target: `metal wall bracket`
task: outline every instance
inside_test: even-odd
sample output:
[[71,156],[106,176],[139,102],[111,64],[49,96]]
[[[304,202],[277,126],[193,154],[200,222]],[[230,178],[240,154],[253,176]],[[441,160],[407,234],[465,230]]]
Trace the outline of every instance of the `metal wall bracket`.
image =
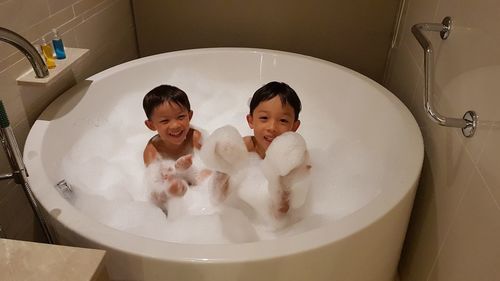
[[412,33],[420,44],[424,51],[424,74],[425,78],[424,85],[424,107],[430,119],[438,124],[443,126],[461,128],[464,136],[471,137],[474,135],[477,125],[477,114],[473,111],[467,111],[464,115],[462,119],[446,117],[440,114],[434,109],[432,101],[433,100],[432,89],[434,82],[433,50],[431,42],[424,36],[423,31],[430,31],[439,32],[442,39],[445,40],[449,37],[452,27],[452,19],[449,17],[445,17],[441,24],[437,23],[421,23],[413,25],[411,29]]

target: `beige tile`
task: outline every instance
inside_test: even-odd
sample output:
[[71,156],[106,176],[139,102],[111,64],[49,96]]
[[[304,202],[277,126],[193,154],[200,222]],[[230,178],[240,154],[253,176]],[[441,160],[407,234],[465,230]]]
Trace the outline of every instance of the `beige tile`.
[[16,80],[18,77],[32,69],[32,67],[28,60],[22,55],[22,59],[17,61],[13,64],[0,73],[0,90],[1,88],[0,96],[3,100],[8,99],[12,99],[16,97],[18,92]]
[[406,281],[413,280],[426,280],[440,247],[445,240],[453,221],[456,216],[459,204],[471,179],[474,165],[459,137],[453,130],[435,125],[423,129],[423,133],[426,152],[426,157],[412,215],[403,253],[401,258],[400,267],[401,279]]
[[498,16],[500,13],[500,7],[497,1],[493,0],[486,0],[470,1],[462,0],[457,2],[461,3],[460,4],[460,12],[459,16],[464,25],[474,30],[480,30],[484,32],[487,36],[482,39],[487,39],[492,40],[498,42],[500,35],[495,27],[499,24],[500,20]]
[[33,215],[31,208],[25,195],[20,185],[15,185],[11,192],[2,205],[2,210],[9,210],[9,212],[2,212],[0,215],[0,223],[4,227],[5,233],[8,238],[14,238],[18,239],[20,234],[27,224],[34,224]]
[[15,64],[21,60],[25,59],[25,56],[19,51],[13,47],[9,46],[11,45],[4,44],[7,48],[6,52],[2,54],[0,54],[1,59],[0,60],[0,75],[4,72],[8,70],[11,66]]
[[7,252],[6,240],[4,239],[0,239],[0,280],[7,281],[15,281],[11,273],[11,269],[9,265],[9,261],[10,259],[8,250]]
[[[67,8],[59,11],[53,15],[41,18],[25,29],[21,30],[11,29],[15,32],[19,34],[29,41],[33,44],[40,44],[36,41],[45,35],[50,34],[52,28],[56,28],[61,25],[69,21],[73,18],[73,11],[71,7]],[[17,52],[15,48],[7,44],[0,44],[0,53],[2,58],[6,58]],[[40,1],[33,1],[38,3]]]
[[76,2],[80,0],[48,0],[48,5],[50,13],[51,14],[53,14],[65,8],[70,7]]
[[411,106],[413,105],[413,100],[415,91],[415,87],[417,82],[421,76],[417,67],[412,62],[410,54],[406,46],[403,46],[393,49],[391,57],[390,70],[389,70],[392,74],[389,79],[386,86],[392,92],[411,110]]
[[413,115],[414,115],[421,130],[424,130],[425,128],[439,126],[430,119],[425,109],[424,104],[424,78],[420,77],[417,82],[416,85],[414,96],[411,107]]
[[29,212],[29,221],[18,226],[17,225],[16,231],[14,234],[15,239],[25,241],[29,241],[43,243],[47,243],[46,237],[41,228],[38,222],[35,217],[33,212]]
[[466,147],[474,163],[477,164],[477,163],[484,148],[485,141],[489,136],[491,128],[494,124],[494,122],[489,121],[484,114],[479,115],[478,112],[484,112],[480,108],[474,107],[468,107],[469,105],[465,103],[457,95],[457,99],[450,100],[448,96],[442,95],[441,96],[437,105],[443,115],[452,118],[462,119],[464,114],[468,111],[473,109],[478,115],[478,123],[473,137],[465,137],[463,134],[461,129],[454,129]]
[[466,112],[470,110],[475,111],[478,116],[478,125],[475,134],[472,138],[463,138],[462,140],[466,145],[475,163],[477,163],[484,148],[485,140],[488,136],[491,128],[495,123],[495,120],[500,120],[500,114],[495,105],[500,102],[500,98],[497,97],[496,92],[499,86],[498,78],[494,77],[496,73],[488,71],[483,68],[473,70],[463,73],[453,79],[440,91],[436,91],[440,98],[437,104],[443,115],[450,117],[461,119]]
[[431,269],[438,252],[440,242],[438,235],[438,226],[435,196],[435,191],[432,185],[434,174],[433,176],[427,156],[425,158],[422,173],[422,177],[417,191],[411,216],[399,265],[399,273],[401,281],[415,281],[426,280]]
[[[438,1],[434,0],[407,0],[407,4],[405,18],[402,22],[401,29],[401,44],[406,44],[408,47],[412,56],[414,56],[417,60],[419,67],[423,68],[423,51],[417,40],[414,37],[411,31],[411,28],[414,24],[421,23],[433,22],[435,13],[437,8]],[[432,36],[428,39],[431,39],[435,47],[436,47],[435,41],[438,39]]]
[[[15,183],[13,179],[9,180],[0,181],[0,205],[5,205],[8,200],[8,199],[15,190],[17,188],[17,184]],[[7,163],[5,167],[1,167],[2,171],[9,172],[10,172],[10,167]],[[4,216],[4,214],[0,214],[0,218]],[[9,162],[6,159],[5,162]]]
[[52,38],[52,29],[57,28],[67,22],[74,18],[74,15],[71,7],[69,7],[64,9],[60,10],[56,13],[46,18],[40,22],[34,25],[27,31],[22,33],[23,36],[31,42],[44,36],[49,42]]
[[[461,242],[468,247],[465,251],[459,243],[450,244],[450,237],[464,237],[468,235],[467,227],[478,228],[472,223],[464,223],[460,228],[456,227],[464,213],[477,207],[459,205],[469,198],[469,194],[463,196],[465,189],[477,187],[487,191],[482,183],[478,185],[480,177],[475,171],[477,166],[495,200],[491,199],[476,200],[478,206],[483,201],[493,207],[500,202],[500,178],[497,171],[500,166],[497,144],[500,140],[500,132],[498,102],[498,72],[497,68],[500,58],[498,48],[500,36],[494,29],[500,22],[498,16],[500,7],[495,1],[481,0],[477,2],[464,0],[416,1],[410,0],[406,14],[401,45],[407,44],[418,66],[423,60],[423,54],[413,37],[409,32],[409,27],[417,21],[428,22],[440,22],[445,15],[453,16],[455,24],[449,39],[443,42],[434,33],[431,38],[434,45],[436,74],[434,87],[435,99],[434,107],[440,113],[448,117],[460,118],[468,110],[475,110],[479,116],[479,126],[474,138],[464,138],[459,129],[441,127],[425,120],[425,115],[414,114],[423,130],[426,153],[429,157],[428,166],[424,168],[420,188],[424,188],[430,195],[416,201],[416,210],[413,216],[406,245],[400,266],[402,281],[425,280],[429,271],[429,259],[434,260],[437,247],[441,246],[443,239],[449,237],[443,245],[443,253],[453,251],[444,258],[440,257],[438,265],[432,274],[432,280],[495,280],[499,275],[486,266],[484,270],[472,262],[454,264],[453,257],[467,257],[469,249],[466,238]],[[495,252],[497,260],[488,253],[483,254],[487,264],[498,263],[498,251]],[[480,209],[498,220],[498,210],[489,207]],[[461,279],[450,273],[458,266],[457,272],[467,277]],[[423,82],[416,82],[417,91],[423,91]],[[390,71],[406,71],[401,66]],[[486,276],[479,274],[473,275],[479,271],[486,272]],[[448,228],[453,235],[446,236]],[[493,248],[499,249],[492,242]]]
[[83,18],[80,16],[72,18],[70,21],[65,22],[63,25],[59,26],[58,30],[62,40],[64,41],[65,45],[65,46],[74,47],[77,45],[75,44],[69,44],[68,46],[68,33],[74,31],[74,27],[75,28],[83,22]]
[[[8,2],[0,5],[0,26],[4,27],[24,36],[24,32],[28,31],[32,25],[34,25],[46,18],[49,14],[47,5],[45,1],[19,0]],[[7,44],[0,44],[0,54],[5,54],[9,55],[13,53],[15,49],[11,49]]]
[[[458,73],[454,76],[450,76],[442,79],[441,86],[441,93],[446,99],[447,104],[441,106],[446,106],[446,110],[455,115],[461,115],[468,110],[475,110],[480,116],[480,122],[494,122],[500,120],[500,113],[496,105],[500,102],[500,98],[497,93],[500,86],[500,82],[498,78],[500,74],[500,65],[478,66],[468,64],[471,66],[464,67],[462,72]],[[455,63],[451,63],[446,68],[451,70],[458,65]],[[489,53],[492,56],[500,56],[500,54]],[[451,61],[453,58],[449,58]]]
[[86,20],[80,25],[76,27],[76,31],[78,46],[83,48],[87,48],[93,51],[93,52],[100,49],[110,41],[121,37],[125,33],[129,32],[129,27],[133,25],[129,2],[125,1],[119,1],[110,6],[109,6],[98,14]]
[[65,280],[89,280],[89,276],[92,276],[92,274],[101,264],[105,254],[105,251],[101,250],[87,249],[83,248],[63,247],[59,247],[58,250],[60,254],[66,262],[67,266],[65,268],[64,272],[64,276]]
[[79,15],[85,20],[87,20],[92,17],[97,16],[101,13],[107,9],[111,6],[115,5],[117,0],[105,0],[96,5],[90,9],[87,10]]
[[101,265],[105,251],[99,250],[67,247],[54,245],[27,242],[15,240],[2,239],[0,242],[0,268],[5,268],[0,275],[5,271],[11,279],[6,280],[21,280],[25,281],[36,280],[67,280],[78,281],[101,280],[108,280],[105,270]]
[[[7,156],[3,147],[3,145],[1,149],[0,147],[0,173],[11,173],[11,168],[9,160]],[[9,189],[10,188],[4,187],[5,184],[5,186],[9,185],[9,180],[3,180],[1,181],[0,182],[0,205],[3,200],[3,198],[2,193],[6,193]]]
[[30,122],[26,119],[25,119],[12,127],[14,134],[16,138],[16,141],[19,147],[21,153],[23,153],[25,142],[29,132],[31,126]]
[[432,175],[432,180],[424,181],[428,188],[433,188],[436,203],[437,219],[437,228],[439,236],[439,241],[443,240],[456,213],[457,208],[462,197],[470,181],[474,169],[474,165],[460,138],[452,128],[448,128],[435,125],[434,127],[429,127],[423,130],[424,139],[426,152],[428,156]]
[[16,0],[5,2],[0,4],[0,26],[13,30],[18,33],[27,30],[31,26],[37,23],[45,18],[49,16],[49,10],[46,1],[26,0]]
[[500,211],[494,202],[477,172],[475,172],[473,179],[462,202],[457,216],[454,222],[448,238],[443,246],[442,250],[430,276],[430,281],[444,281],[497,280],[500,275],[500,242]]
[[20,97],[16,97],[12,100],[5,100],[4,103],[8,116],[10,123],[12,127],[20,122],[21,122],[27,118],[27,115],[26,110],[24,106]]
[[75,24],[72,28],[65,31],[61,37],[62,37],[64,45],[67,47],[78,47],[78,43],[76,38],[75,29],[81,22],[75,22]]
[[462,132],[458,131],[457,132],[461,138],[475,165],[477,165],[482,154],[483,154],[486,141],[489,138],[493,124],[490,122],[483,122],[479,119],[474,135],[471,137],[464,137]]
[[485,141],[484,149],[478,162],[478,168],[488,187],[496,200],[496,201],[500,203],[500,175],[499,171],[500,167],[500,151],[498,145],[500,142],[500,126],[495,125],[488,136]]
[[92,278],[91,281],[110,281],[109,276],[107,272],[106,268],[103,263],[101,265],[96,272]]
[[454,108],[462,113],[468,110],[485,111],[484,118],[496,120],[500,117],[498,112],[492,112],[491,106],[483,104],[487,101],[491,104],[499,100],[494,93],[495,89],[499,83],[497,78],[500,71],[500,67],[497,66],[500,61],[494,59],[500,57],[500,52],[490,44],[490,48],[484,48],[480,43],[480,39],[488,35],[475,34],[471,31],[457,27],[454,34],[445,42],[443,42],[440,53],[436,55],[436,74],[435,79],[437,87],[446,98],[454,103]]
[[56,247],[52,247],[41,244],[26,242],[22,242],[12,245],[8,244],[11,252],[11,258],[10,262],[12,265],[14,278],[21,280],[31,281],[40,280],[63,280],[60,267],[64,262]]
[[[458,26],[461,19],[460,15],[460,1],[462,0],[440,0],[436,2],[438,2],[438,6],[436,9],[434,16],[434,21],[432,22],[441,23],[444,18],[447,17],[451,17],[453,21],[452,29],[453,28],[457,26]],[[445,42],[447,41],[442,41]]]
[[92,9],[101,3],[108,0],[82,0],[80,1],[79,1],[73,5],[73,8],[76,16],[80,15],[85,12],[91,9]]

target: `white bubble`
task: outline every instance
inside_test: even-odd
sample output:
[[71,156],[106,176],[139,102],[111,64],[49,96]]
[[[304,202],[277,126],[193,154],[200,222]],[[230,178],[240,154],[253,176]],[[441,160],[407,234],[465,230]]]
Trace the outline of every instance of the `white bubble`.
[[[73,204],[87,215],[108,226],[137,235],[167,241],[183,243],[241,243],[297,234],[319,227],[323,224],[350,214],[368,203],[380,190],[361,172],[370,169],[363,160],[363,155],[370,152],[360,143],[339,138],[337,142],[323,147],[308,147],[311,167],[310,182],[305,183],[299,178],[290,181],[296,190],[291,202],[292,208],[297,207],[297,213],[291,213],[284,226],[275,220],[270,211],[271,199],[267,180],[261,169],[261,159],[254,153],[250,153],[246,166],[230,177],[232,186],[228,198],[220,204],[210,199],[212,190],[208,179],[196,186],[191,186],[183,197],[170,200],[168,207],[168,219],[163,211],[151,202],[142,154],[147,141],[155,134],[144,126],[145,117],[140,106],[143,92],[117,100],[115,108],[107,115],[100,114],[97,121],[89,117],[85,124],[85,133],[65,156],[62,161],[61,172],[68,183],[74,187]],[[253,90],[249,87],[238,88],[230,85],[222,89],[191,84],[191,88],[185,89],[190,95],[194,112],[193,124],[209,133],[222,126],[231,125],[243,136],[251,133],[245,119],[248,108],[247,101]],[[270,160],[279,174],[285,174],[302,160],[303,144],[292,139],[291,143],[297,148],[288,150],[286,146],[278,146],[275,156],[271,151]],[[193,165],[201,169],[203,165],[196,154]],[[289,155],[287,159],[280,158],[279,154]],[[229,94],[234,92],[249,92],[236,95]],[[226,101],[216,97],[227,97]]]

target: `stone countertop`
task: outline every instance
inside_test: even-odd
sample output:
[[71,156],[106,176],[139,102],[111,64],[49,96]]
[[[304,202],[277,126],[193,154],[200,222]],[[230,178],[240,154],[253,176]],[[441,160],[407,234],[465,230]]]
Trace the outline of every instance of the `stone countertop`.
[[105,281],[109,280],[103,262],[106,251],[102,250],[71,247],[6,239],[0,239],[0,280],[5,281],[41,281],[46,280],[57,281],[61,280],[82,281]]

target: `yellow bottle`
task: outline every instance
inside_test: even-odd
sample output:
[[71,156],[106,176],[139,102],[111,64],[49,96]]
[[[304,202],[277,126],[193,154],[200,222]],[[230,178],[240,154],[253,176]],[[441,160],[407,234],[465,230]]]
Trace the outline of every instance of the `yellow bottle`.
[[42,38],[42,43],[41,45],[42,53],[46,62],[48,68],[50,69],[55,68],[56,64],[55,63],[54,52],[52,46],[46,42],[45,38]]

